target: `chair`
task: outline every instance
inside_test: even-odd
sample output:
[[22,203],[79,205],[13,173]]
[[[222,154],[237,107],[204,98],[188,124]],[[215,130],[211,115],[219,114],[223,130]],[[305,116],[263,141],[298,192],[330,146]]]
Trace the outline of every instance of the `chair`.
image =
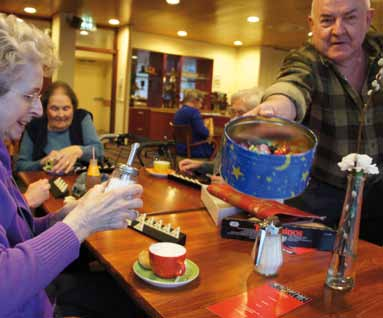
[[172,168],[176,168],[176,145],[174,141],[169,141],[165,140],[163,141],[148,141],[140,143],[140,147],[138,149],[137,153],[137,157],[141,165],[145,166],[144,162],[143,157],[151,159],[151,163],[154,159],[162,157],[171,163]]
[[190,125],[177,125],[171,122],[169,124],[173,129],[173,138],[176,144],[185,144],[186,146],[186,156],[187,158],[191,158],[191,153],[192,147],[195,147],[207,143],[212,145],[213,147],[213,151],[208,160],[213,160],[215,157],[217,153],[218,149],[218,145],[216,141],[214,140],[205,140],[193,143],[192,142],[192,129]]
[[[117,152],[114,156],[118,159],[113,160],[117,163],[121,159],[125,159],[125,157],[121,158],[122,153],[123,149],[125,153],[130,153],[130,145],[135,142],[138,142],[140,145],[137,151],[136,158],[139,164],[144,167],[146,165],[150,163],[150,166],[155,158],[163,158],[171,163],[172,167],[176,167],[176,146],[174,141],[170,141],[166,140],[162,141],[154,141],[149,139],[145,137],[138,136],[130,133],[120,134],[115,134],[111,133],[100,136],[100,140],[104,143],[104,148],[106,149],[105,142],[116,145],[117,148]],[[109,149],[108,153],[112,155],[112,149]]]

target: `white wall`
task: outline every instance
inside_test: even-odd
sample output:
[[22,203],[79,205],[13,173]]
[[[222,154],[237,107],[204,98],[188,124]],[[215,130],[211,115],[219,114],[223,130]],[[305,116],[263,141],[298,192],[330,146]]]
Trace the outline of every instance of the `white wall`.
[[272,84],[275,80],[278,74],[281,65],[284,58],[288,53],[290,51],[284,50],[276,49],[269,47],[262,47],[260,59],[261,62],[259,66],[260,67],[259,72],[259,78],[258,85],[264,88],[266,88]]
[[99,133],[104,133],[109,132],[110,104],[111,88],[111,79],[112,61],[95,60],[90,58],[86,59],[83,57],[76,59],[75,67],[74,86],[73,86],[79,100],[79,107],[92,112],[94,125]]
[[131,60],[130,56],[131,46],[131,32],[130,27],[127,26],[120,29],[117,36],[118,47],[117,76],[116,98],[115,121],[115,133],[122,133],[128,131],[129,115],[128,109],[129,105],[130,91],[130,72]]
[[239,48],[238,50],[236,64],[237,62],[236,81],[236,91],[241,89],[245,89],[254,87],[258,86],[259,82],[259,73],[261,53],[261,49],[256,47],[254,48]]
[[212,90],[214,91],[227,92],[229,95],[236,91],[236,49],[232,47],[220,45],[214,45],[202,42],[175,38],[154,34],[132,31],[131,38],[131,42],[132,48],[142,49],[185,56],[199,57],[212,59],[214,60],[213,69],[213,85]]

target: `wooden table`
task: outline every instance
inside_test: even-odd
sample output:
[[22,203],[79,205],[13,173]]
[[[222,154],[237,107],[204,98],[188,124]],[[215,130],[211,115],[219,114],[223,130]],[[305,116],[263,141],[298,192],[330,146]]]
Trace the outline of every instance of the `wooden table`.
[[[162,289],[151,286],[141,280],[133,273],[132,268],[139,252],[154,242],[149,238],[130,229],[97,233],[88,238],[87,243],[89,247],[131,296],[151,317],[182,318],[193,318],[216,317],[205,308],[210,305],[245,292],[270,281],[254,272],[250,255],[253,242],[222,239],[217,228],[205,210],[161,215],[164,222],[179,226],[187,235],[186,245],[188,258],[195,262],[200,268],[200,277],[188,285],[175,289]],[[284,264],[275,280],[308,296],[312,297],[313,301],[283,317],[337,317],[346,318],[357,317],[370,318],[383,317],[383,248],[361,241],[359,245],[358,265],[356,287],[349,293],[337,293],[324,288],[324,283],[331,253],[317,251],[302,255],[284,255]]]
[[[141,169],[139,174],[138,183],[142,185],[144,189],[142,198],[145,206],[139,211],[151,214],[159,214],[173,212],[179,212],[202,209],[204,206],[200,198],[200,192],[199,190],[166,178],[159,178],[150,176],[144,169]],[[27,186],[31,183],[43,178],[53,178],[42,171],[34,171],[32,172],[19,172],[18,174],[22,182]],[[53,196],[43,204],[43,209],[49,213],[54,212],[61,208],[63,204],[63,199],[55,199]],[[68,183],[70,189],[77,178],[77,176],[71,175],[61,177]]]

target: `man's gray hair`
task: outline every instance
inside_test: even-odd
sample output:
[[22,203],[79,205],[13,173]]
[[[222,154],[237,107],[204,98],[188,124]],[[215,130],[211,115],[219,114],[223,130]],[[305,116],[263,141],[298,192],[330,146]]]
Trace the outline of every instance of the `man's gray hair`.
[[184,96],[183,97],[183,103],[189,102],[202,101],[204,97],[207,93],[197,89],[185,89],[183,92]]
[[[314,2],[318,0],[312,0],[310,15],[312,18],[314,14]],[[370,9],[371,7],[371,1],[369,0],[360,0],[363,1],[367,4],[366,5],[367,9]]]
[[29,63],[33,63],[40,64],[43,68],[45,74],[48,75],[58,66],[59,62],[54,53],[53,47],[53,43],[50,37],[32,25],[26,23],[12,15],[0,14],[0,96],[6,94],[13,79],[14,72],[17,66]]
[[259,88],[260,87],[256,87],[254,88],[241,90],[235,93],[231,96],[231,104],[238,100],[241,100],[247,109],[250,110],[257,106],[260,102],[263,94],[263,89]]

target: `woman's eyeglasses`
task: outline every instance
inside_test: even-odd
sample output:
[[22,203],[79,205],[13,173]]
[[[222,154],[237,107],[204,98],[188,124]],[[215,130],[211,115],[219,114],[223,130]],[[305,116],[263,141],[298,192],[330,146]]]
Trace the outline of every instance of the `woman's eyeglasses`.
[[24,98],[27,102],[33,104],[31,103],[35,102],[41,98],[42,94],[40,92],[36,92],[31,94],[24,94],[16,90],[11,89],[11,91],[12,91],[18,94]]
[[26,101],[30,102],[31,103],[41,99],[42,94],[35,92],[37,93],[29,94],[22,94],[22,95]]
[[230,116],[234,116],[236,117],[243,116],[246,112],[247,111],[241,110],[237,110],[231,107],[228,110]]

